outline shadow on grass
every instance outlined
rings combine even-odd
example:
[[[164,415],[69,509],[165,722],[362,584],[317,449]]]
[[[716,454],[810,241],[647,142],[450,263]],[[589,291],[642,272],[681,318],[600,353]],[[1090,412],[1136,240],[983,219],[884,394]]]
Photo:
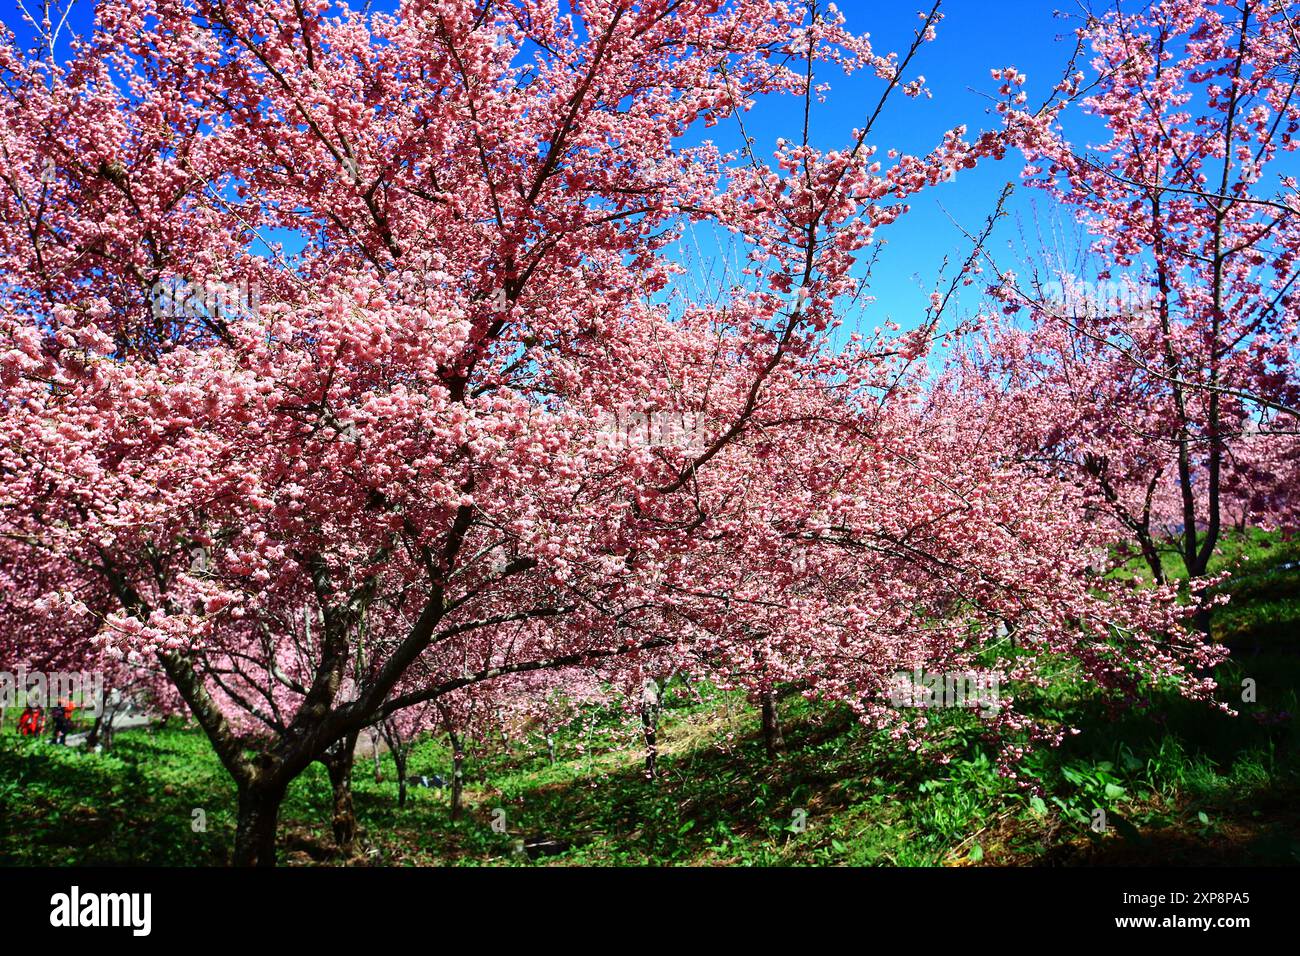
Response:
[[[946,730],[953,759],[943,764],[929,748],[914,752],[856,725],[849,711],[791,699],[781,704],[787,748],[773,760],[766,756],[753,710],[724,719],[714,707],[665,714],[659,779],[646,781],[636,752],[551,763],[523,750],[472,765],[465,819],[450,824],[445,792],[413,788],[407,807],[398,808],[390,759],[383,762],[386,783],[375,783],[369,765],[357,765],[353,792],[362,835],[357,859],[340,861],[329,838],[329,787],[322,768],[314,765],[291,789],[283,814],[282,857],[285,863],[478,864],[526,863],[515,842],[551,841],[535,861],[568,864],[1020,864],[1033,865],[1300,863],[1300,747],[1294,719],[1300,662],[1289,654],[1259,654],[1228,663],[1219,672],[1224,699],[1253,679],[1257,702],[1236,704],[1236,718],[1169,694],[1120,710],[1092,700],[1039,701],[1040,713],[1082,729],[1058,748],[1033,753],[1028,765],[1043,787],[1034,795],[1001,777],[975,723],[955,714]],[[218,865],[226,862],[234,830],[234,789],[197,730],[165,729],[121,733],[113,753],[91,754],[7,735],[0,739],[0,863],[35,865],[115,864]],[[418,746],[413,766],[439,767],[446,754],[432,740]],[[1108,814],[1105,836],[1090,832],[1090,816],[1098,807]],[[202,810],[205,826],[196,830],[194,810]]]
[[[207,742],[182,733],[164,731],[158,737],[142,731],[120,734],[113,752],[98,754],[52,745],[45,741],[5,735],[0,744],[0,863],[27,865],[111,865],[134,864],[180,866],[224,864],[232,828],[233,786],[224,793],[215,757],[205,762],[201,747]]]
[[[1039,797],[1001,779],[978,733],[954,723],[957,755],[945,766],[926,751],[911,754],[854,725],[848,713],[797,704],[787,730],[787,750],[774,761],[766,758],[753,716],[728,747],[709,742],[661,758],[662,778],[651,784],[631,762],[609,773],[531,786],[523,779],[501,794],[516,801],[515,818],[528,835],[573,845],[561,861],[631,863],[731,862],[736,863],[878,862],[916,864],[971,862],[1050,865],[1157,864],[1279,864],[1300,862],[1300,830],[1295,809],[1300,792],[1300,744],[1294,719],[1300,663],[1290,655],[1273,653],[1228,663],[1218,673],[1225,700],[1249,676],[1255,683],[1256,703],[1236,702],[1237,717],[1174,694],[1159,694],[1145,704],[1119,708],[1089,699],[1050,708],[1049,716],[1082,729],[1058,748],[1034,753],[1029,764],[1044,787]],[[1105,836],[1093,833],[1094,811],[1101,808],[1109,818]]]

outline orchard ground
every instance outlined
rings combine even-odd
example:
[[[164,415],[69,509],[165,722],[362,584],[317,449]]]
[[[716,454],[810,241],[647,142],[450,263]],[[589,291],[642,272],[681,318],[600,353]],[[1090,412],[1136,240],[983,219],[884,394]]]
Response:
[[[1038,794],[1000,777],[969,713],[940,712],[955,758],[943,765],[930,745],[916,752],[857,725],[846,711],[788,696],[780,702],[786,746],[774,759],[765,754],[758,711],[741,697],[673,684],[668,690],[659,732],[659,778],[646,781],[638,748],[626,745],[636,723],[620,712],[589,712],[554,738],[554,762],[541,736],[489,743],[488,753],[466,763],[465,815],[453,824],[446,789],[411,787],[405,808],[399,808],[392,757],[381,754],[379,783],[371,760],[359,756],[353,782],[361,836],[352,858],[337,856],[329,834],[330,786],[318,764],[292,786],[282,817],[281,860],[287,865],[794,864],[907,865],[1300,864],[1300,738],[1295,719],[1300,678],[1300,544],[1255,532],[1226,541],[1218,567],[1234,569],[1231,603],[1214,614],[1213,634],[1233,646],[1233,658],[1219,669],[1220,699],[1231,700],[1240,715],[1229,717],[1170,693],[1121,712],[1104,710],[1066,665],[1029,710],[1082,728],[1060,748],[1034,753],[1027,766],[1042,783]],[[11,719],[0,739],[0,862],[31,865],[123,864],[220,865],[227,862],[235,825],[235,790],[198,728],[170,724],[120,732],[111,753],[90,753],[15,736]],[[428,737],[414,747],[407,774],[451,776],[445,741]],[[1244,679],[1255,680],[1256,703],[1238,701]],[[1098,807],[1106,812],[1105,832],[1092,829]]]

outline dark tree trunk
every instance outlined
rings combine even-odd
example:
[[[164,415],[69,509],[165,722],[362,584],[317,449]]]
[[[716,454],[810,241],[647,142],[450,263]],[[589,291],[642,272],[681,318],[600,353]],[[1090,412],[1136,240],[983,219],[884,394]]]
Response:
[[[113,727],[116,711],[105,708],[95,720],[86,740],[86,750],[92,750],[98,745],[102,745],[103,751],[111,749],[113,737]]]
[[[460,818],[462,810],[463,767],[464,754],[458,734],[448,726],[448,732],[453,752],[453,764],[452,768],[450,817],[453,822]]]
[[[1217,541],[1218,533],[1217,527],[1212,535],[1207,534],[1203,540],[1207,543],[1207,549],[1190,555],[1183,553],[1184,564],[1188,573],[1191,597],[1200,604],[1193,617],[1194,626],[1208,638],[1211,633],[1212,610],[1204,604],[1210,597],[1205,588],[1200,585],[1199,579],[1207,576],[1209,559],[1212,553],[1213,544]]]
[[[407,771],[409,751],[409,742],[402,734],[394,722],[387,720],[380,723],[379,728],[384,741],[387,745],[394,762],[397,779],[399,808],[404,808],[407,800]],[[376,748],[376,767],[378,768],[378,757]]]
[[[354,848],[357,829],[351,783],[357,734],[350,734],[336,744],[322,759],[327,769],[332,789],[332,815],[331,822],[334,841],[340,853],[350,857]]]
[[[762,727],[766,751],[769,758],[774,758],[779,751],[785,746],[774,696],[771,691],[763,692],[761,697]]]
[[[1192,594],[1193,598],[1201,603],[1193,618],[1194,626],[1208,638],[1212,635],[1212,609],[1204,605],[1210,598],[1205,589],[1193,587]]]
[[[406,751],[403,746],[392,747],[390,743],[390,750],[392,754],[398,779],[398,800],[399,808],[404,808],[407,800],[407,768],[408,764]]]
[[[276,835],[280,808],[284,798],[284,788],[244,786],[240,787],[238,799],[238,820],[232,862],[234,866],[246,867],[251,866],[270,867],[276,864]]]
[[[106,689],[102,692],[99,710],[87,735],[85,743],[85,751],[92,751],[100,744],[105,751],[111,747],[111,728],[115,710],[113,702],[114,690]]]
[[[1148,534],[1138,538],[1143,556],[1152,574],[1153,583],[1162,586],[1165,582],[1165,575],[1162,560],[1153,538]]]

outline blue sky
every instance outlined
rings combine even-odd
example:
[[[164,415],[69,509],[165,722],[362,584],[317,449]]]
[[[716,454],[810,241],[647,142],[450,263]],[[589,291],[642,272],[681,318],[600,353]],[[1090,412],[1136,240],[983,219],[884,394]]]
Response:
[[[1073,50],[1076,20],[1059,18],[1052,0],[947,0],[936,40],[924,46],[911,65],[908,78],[925,75],[932,99],[895,97],[878,122],[873,140],[883,154],[889,147],[922,155],[938,144],[947,130],[964,123],[972,140],[979,130],[998,127],[991,96],[1000,84],[991,79],[990,70],[1012,65],[1027,75],[1031,104],[1041,103],[1062,76]],[[889,317],[905,328],[918,324],[946,256],[956,265],[969,254],[970,244],[961,232],[979,233],[1005,184],[1019,179],[1020,157],[1011,153],[1001,163],[990,160],[914,198],[911,212],[880,234],[888,243],[870,278],[870,293],[876,301],[855,315],[845,315],[845,332],[859,326],[866,332]],[[865,124],[884,85],[867,70],[849,77],[827,66],[819,76],[832,86],[825,103],[815,106],[812,125],[814,144],[827,150],[851,144],[852,130]],[[876,53],[905,52],[920,21],[918,0],[848,0],[839,4],[851,31],[870,34]],[[1051,199],[1039,190],[1018,187],[989,246],[1005,268],[1024,258],[1018,235],[1051,208]],[[797,138],[802,123],[799,102],[786,96],[757,106],[744,122],[760,151],[771,153],[778,137]],[[707,132],[720,146],[736,145],[735,124]],[[978,285],[970,287],[960,307],[975,308],[979,300]]]
[[[1067,0],[947,0],[937,39],[924,47],[913,64],[911,75],[924,74],[934,98],[907,100],[898,95],[879,122],[875,139],[882,152],[889,148],[924,153],[940,141],[945,130],[964,122],[973,134],[998,124],[988,95],[997,88],[989,73],[992,68],[1013,65],[1028,75],[1032,103],[1040,102],[1061,75],[1074,43],[1069,35],[1076,23],[1054,14],[1057,6],[1070,6]],[[1019,158],[1011,154],[1002,163],[991,161],[917,197],[911,213],[881,234],[889,242],[871,279],[870,293],[877,301],[862,313],[846,317],[846,330],[859,325],[868,330],[888,317],[907,327],[918,322],[944,256],[960,262],[970,249],[957,225],[978,232],[1005,182],[1018,179]],[[867,71],[849,78],[829,68],[818,77],[832,83],[828,100],[813,111],[814,144],[826,149],[848,144],[854,127],[863,124],[880,93],[881,81]],[[918,24],[922,0],[843,0],[839,5],[853,31],[870,33],[877,52],[905,51]],[[770,154],[778,137],[795,138],[802,116],[797,100],[785,96],[761,104],[745,119],[761,153]],[[1050,202],[1041,192],[1020,188],[1009,206],[1012,216],[1001,223],[993,248],[1010,265],[1019,255],[1005,251],[1022,223],[1026,227]],[[0,0],[0,18],[22,37],[30,37],[13,0]],[[90,22],[91,0],[75,0],[68,26],[83,32]],[[735,124],[725,124],[703,134],[727,148],[737,141]],[[392,9],[397,0],[378,0],[374,8]],[[961,307],[976,306],[975,286]],[[28,9],[39,9],[40,0],[31,0]]]

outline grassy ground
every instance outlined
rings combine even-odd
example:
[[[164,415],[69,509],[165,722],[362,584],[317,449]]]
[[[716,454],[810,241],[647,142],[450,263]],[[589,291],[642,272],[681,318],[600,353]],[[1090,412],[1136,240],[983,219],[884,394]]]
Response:
[[[1216,611],[1212,621],[1211,635],[1235,648],[1256,652],[1264,649],[1300,651],[1300,539],[1283,540],[1279,535],[1259,529],[1251,529],[1245,532],[1224,534],[1207,570],[1213,576],[1229,571],[1232,576],[1227,584],[1215,590],[1231,594],[1230,603]],[[1185,582],[1188,576],[1181,560],[1170,551],[1161,554],[1164,574],[1171,582]],[[1115,577],[1151,576],[1149,570],[1140,557],[1133,557]]]
[[[358,761],[354,792],[362,836],[354,864],[756,864],[953,865],[1159,863],[1300,863],[1300,735],[1295,722],[1300,663],[1295,647],[1300,570],[1285,567],[1299,556],[1294,546],[1253,536],[1226,547],[1224,561],[1253,569],[1229,585],[1234,600],[1214,617],[1216,633],[1234,646],[1234,658],[1220,669],[1221,695],[1241,712],[1234,718],[1170,695],[1116,712],[1064,678],[1031,705],[1042,714],[1083,729],[1060,747],[1035,753],[1029,763],[1042,788],[1034,793],[1000,777],[972,721],[962,713],[944,717],[953,759],[944,764],[930,748],[913,753],[856,725],[844,711],[790,698],[781,703],[787,747],[774,761],[763,752],[757,713],[740,699],[669,693],[661,727],[661,778],[647,782],[637,748],[613,746],[627,724],[618,714],[598,714],[593,725],[558,735],[555,763],[539,739],[524,740],[468,763],[467,816],[452,825],[443,791],[413,788],[407,807],[398,809],[391,759],[382,757],[383,783],[375,783],[370,761]],[[179,725],[120,733],[112,754],[81,753],[7,735],[0,737],[0,862],[30,864],[147,863],[197,865],[225,863],[234,828],[234,792],[199,732]],[[282,857],[289,864],[338,863],[329,838],[329,790],[323,768],[314,767],[290,791],[282,821]],[[409,772],[448,774],[449,755],[437,740],[418,744]],[[1247,677],[1255,681],[1257,703],[1240,703],[1240,689]],[[1090,828],[1099,807],[1107,814],[1104,834]],[[524,847],[549,840],[546,853]]]

